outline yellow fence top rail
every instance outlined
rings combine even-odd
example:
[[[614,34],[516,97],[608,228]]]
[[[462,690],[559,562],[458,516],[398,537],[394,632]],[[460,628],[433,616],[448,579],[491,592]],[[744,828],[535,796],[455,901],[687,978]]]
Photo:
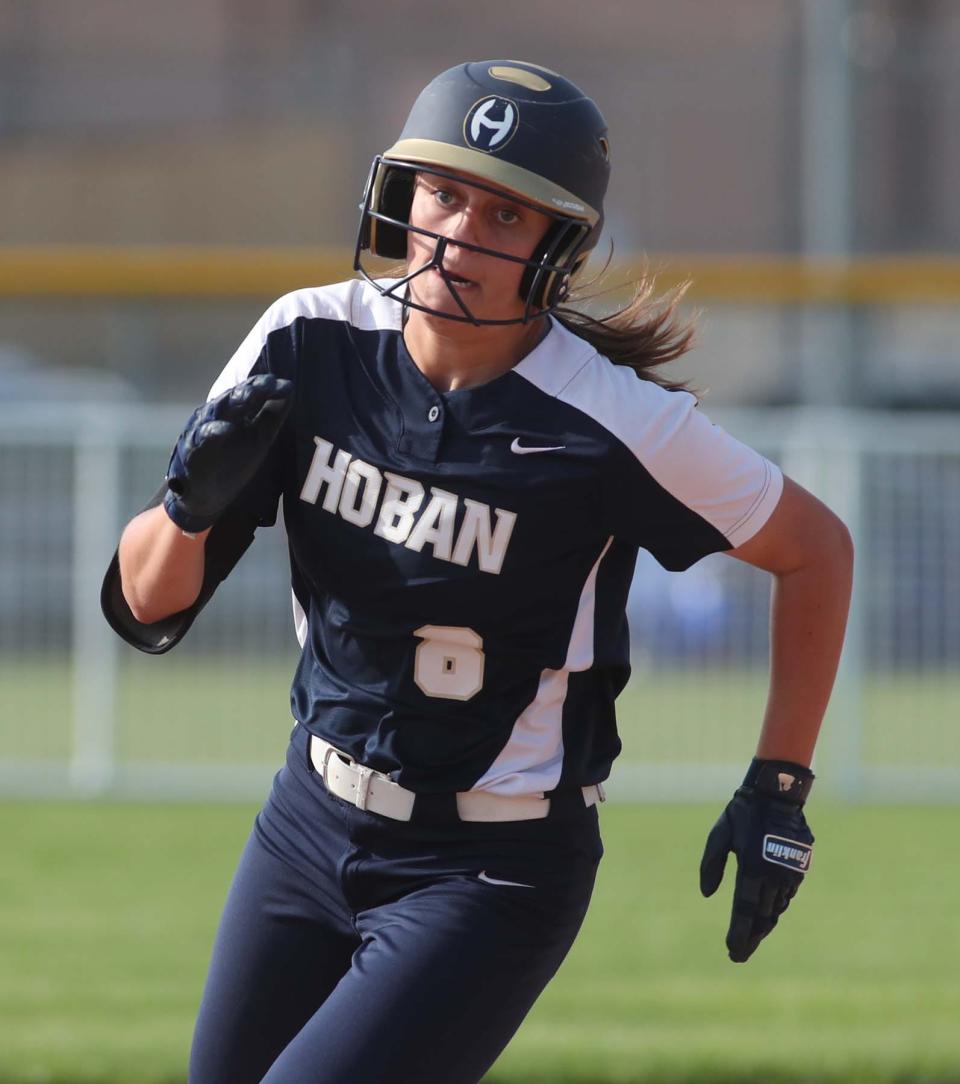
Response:
[[[338,281],[352,276],[352,252],[334,247],[159,246],[0,246],[0,298],[210,298],[275,297],[298,287]],[[689,297],[695,300],[750,304],[836,304],[955,303],[960,301],[960,258],[921,255],[865,257],[846,261],[763,255],[730,256],[650,254],[645,263],[657,276],[658,289],[666,289],[688,278],[693,281]],[[609,270],[603,280],[611,286],[628,281],[641,262],[627,259]]]

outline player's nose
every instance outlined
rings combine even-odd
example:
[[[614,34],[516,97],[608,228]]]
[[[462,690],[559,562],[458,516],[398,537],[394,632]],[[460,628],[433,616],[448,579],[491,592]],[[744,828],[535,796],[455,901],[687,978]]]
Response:
[[[478,190],[469,193],[455,214],[451,215],[445,233],[451,241],[483,246],[486,226],[489,216],[489,197],[487,193]],[[455,250],[465,254],[464,250]]]
[[[476,211],[470,208],[465,208],[451,218],[445,234],[454,246],[454,253],[464,253],[465,250],[455,246],[461,243],[478,245],[482,244],[481,231],[479,223],[480,216]],[[445,265],[449,261],[445,260]]]

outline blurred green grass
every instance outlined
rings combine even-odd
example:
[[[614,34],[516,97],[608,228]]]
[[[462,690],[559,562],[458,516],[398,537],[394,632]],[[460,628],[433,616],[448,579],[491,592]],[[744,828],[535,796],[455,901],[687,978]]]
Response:
[[[280,758],[291,723],[288,692],[296,661],[294,657],[242,658],[232,655],[146,657],[121,648],[116,701],[116,748],[120,760],[202,764],[273,764]],[[649,669],[639,665],[617,705],[625,759],[650,763],[740,763],[752,756],[766,695],[765,672],[715,667]],[[865,764],[960,766],[960,672],[942,670],[867,675],[859,708],[863,723],[860,746]],[[69,750],[70,670],[66,659],[26,659],[0,666],[0,756],[9,759],[50,760],[66,758]],[[837,692],[833,711],[837,717],[850,700],[846,690]],[[834,722],[828,712],[823,749],[827,754]]]
[[[490,1076],[491,1084],[935,1084],[960,1082],[960,943],[956,928],[960,891],[955,852],[960,810],[953,807],[833,807],[814,804],[810,815],[818,840],[812,874],[780,926],[747,965],[732,965],[723,952],[730,884],[714,900],[702,901],[696,889],[696,868],[704,836],[718,811],[714,806],[608,805],[601,811],[607,852],[586,926],[566,963]],[[176,1084],[183,1081],[190,1034],[218,913],[255,808],[247,805],[16,802],[0,804],[4,844],[0,900],[0,1084]]]

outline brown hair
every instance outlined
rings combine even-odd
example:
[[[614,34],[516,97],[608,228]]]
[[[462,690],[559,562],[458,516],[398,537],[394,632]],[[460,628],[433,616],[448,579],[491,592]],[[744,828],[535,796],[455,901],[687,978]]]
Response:
[[[601,273],[584,286],[574,288],[565,303],[554,310],[553,315],[566,328],[584,340],[615,364],[631,367],[638,377],[670,390],[684,390],[696,392],[687,381],[670,379],[655,370],[660,366],[679,358],[690,349],[695,332],[696,317],[683,320],[676,311],[691,284],[689,279],[659,296],[655,295],[655,279],[645,267],[633,284],[633,298],[625,305],[603,315],[593,315],[569,304],[581,305],[615,291],[616,287],[592,291],[605,271],[605,266]]]
[[[552,311],[552,315],[568,330],[584,340],[613,363],[632,368],[638,377],[670,390],[685,390],[700,398],[699,390],[687,381],[670,379],[654,369],[682,356],[690,349],[696,330],[696,316],[684,321],[676,311],[692,282],[686,280],[659,296],[655,296],[655,277],[644,267],[632,284],[633,297],[627,304],[608,313],[595,316],[571,305],[582,305],[621,290],[621,286],[598,288],[610,264],[609,256],[604,267],[589,281],[572,289],[565,303]],[[377,275],[384,278],[404,277],[407,266],[400,262]]]

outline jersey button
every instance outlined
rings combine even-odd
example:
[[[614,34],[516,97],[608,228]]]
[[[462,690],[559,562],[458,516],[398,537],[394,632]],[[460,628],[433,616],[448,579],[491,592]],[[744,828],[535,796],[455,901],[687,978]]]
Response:
[[[432,422],[436,422],[440,416],[440,408],[436,405],[432,405],[427,414],[428,421]]]

